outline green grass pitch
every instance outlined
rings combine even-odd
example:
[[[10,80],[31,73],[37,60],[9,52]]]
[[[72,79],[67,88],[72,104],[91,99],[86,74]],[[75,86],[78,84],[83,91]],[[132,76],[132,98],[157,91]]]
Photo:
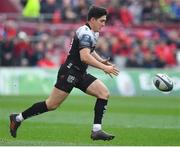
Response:
[[[57,110],[40,115],[24,121],[18,131],[17,138],[12,138],[9,133],[9,114],[13,112],[20,112],[34,103],[40,101],[44,100],[47,96],[0,96],[0,145],[6,146],[7,145],[23,146],[32,145],[40,146],[41,145],[45,146],[62,145],[68,146],[73,145],[79,146],[80,145],[104,145],[108,146],[112,145],[135,146],[149,145],[150,146],[156,145],[157,146],[167,145],[180,146],[180,98],[176,97],[133,97],[129,98],[125,97],[111,97],[109,101],[108,108],[103,121],[103,126],[104,130],[113,134],[116,136],[114,140],[110,141],[93,141],[90,139],[90,135],[93,119],[93,110],[95,99],[87,96],[69,96],[66,100]]]

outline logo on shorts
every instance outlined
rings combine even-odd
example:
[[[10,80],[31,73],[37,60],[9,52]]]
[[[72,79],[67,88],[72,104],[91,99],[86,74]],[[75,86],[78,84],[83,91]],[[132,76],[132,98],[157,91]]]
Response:
[[[75,77],[71,75],[69,75],[67,79],[68,84],[69,83],[73,83],[75,79]]]

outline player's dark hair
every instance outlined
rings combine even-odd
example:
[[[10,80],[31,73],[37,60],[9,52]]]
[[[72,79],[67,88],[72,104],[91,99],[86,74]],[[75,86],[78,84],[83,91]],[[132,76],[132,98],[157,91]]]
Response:
[[[93,16],[96,20],[97,19],[105,15],[107,15],[107,10],[104,8],[103,7],[91,6],[89,9],[87,18],[88,22]]]

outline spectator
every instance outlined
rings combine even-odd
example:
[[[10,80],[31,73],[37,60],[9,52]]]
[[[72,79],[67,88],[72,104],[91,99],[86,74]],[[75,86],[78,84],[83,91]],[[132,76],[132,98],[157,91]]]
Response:
[[[53,15],[55,15],[59,14],[59,20],[60,18],[60,11],[56,11],[61,8],[58,8],[58,6],[56,2],[56,0],[44,0],[42,1],[41,2],[41,9],[40,10],[41,14],[45,15],[45,21],[52,22]]]
[[[136,68],[140,66],[139,65],[137,62],[135,54],[130,54],[130,55],[127,59],[126,63],[126,67],[128,67],[135,68],[136,66]]]
[[[30,63],[31,66],[36,66],[39,60],[43,59],[44,57],[44,52],[45,54],[44,49],[45,51],[44,44],[41,42],[39,42],[35,44],[34,48],[35,50],[31,58]]]
[[[169,38],[169,37],[166,31],[161,24],[158,23],[157,28],[156,26],[153,33],[157,33],[157,34],[159,38],[156,39],[168,40]]]
[[[153,61],[154,63],[156,68],[164,68],[166,66],[166,62],[165,62],[164,58],[162,58],[158,57],[155,53],[153,53],[154,59],[153,57]]]
[[[55,67],[59,67],[51,60],[50,55],[48,52],[46,52],[43,58],[40,59],[37,63],[38,66],[41,67],[50,68]]]
[[[155,65],[153,61],[152,53],[149,51],[145,53],[143,57],[144,57],[143,60],[142,66],[140,67],[145,68],[151,68],[155,67]]]
[[[13,40],[16,36],[17,34],[17,30],[18,28],[16,23],[14,22],[16,21],[10,20],[6,20],[4,23],[3,27],[2,36],[4,38],[9,40]]]
[[[170,1],[164,0],[159,0],[160,8],[162,15],[161,15],[164,23],[165,22],[170,21],[170,17],[171,15],[170,12],[171,14],[170,9],[171,9],[170,6],[170,4],[171,6]]]
[[[13,64],[13,51],[14,45],[13,40],[12,40],[9,38],[5,39],[4,40],[0,42],[0,45],[1,55],[2,53],[1,58],[1,65],[4,66],[12,66]]]
[[[23,12],[22,12],[24,17],[28,19],[33,20],[39,18],[40,14],[40,1],[38,0],[28,0],[24,8],[23,7]]]
[[[10,20],[8,20],[4,22],[3,28],[1,33],[2,38],[0,42],[0,47],[1,53],[0,57],[1,59],[0,64],[3,66],[12,66],[13,64],[13,60],[14,60],[13,56],[14,40],[15,37],[17,33],[17,25],[14,21]]]
[[[142,8],[143,8],[142,3],[138,0],[133,0],[135,1],[131,1],[131,3],[129,7],[128,6],[129,11],[132,16],[132,20],[133,22],[131,23],[136,24],[140,24],[141,20]]]
[[[108,27],[105,27],[103,32],[104,38],[99,40],[99,44],[97,50],[103,57],[111,57],[112,61],[116,62],[118,57],[122,59],[128,59],[127,64],[128,66],[147,67],[147,64],[152,66],[147,68],[156,67],[173,67],[177,65],[176,55],[180,46],[180,34],[178,22],[177,20],[179,12],[179,0],[153,0],[149,1],[143,0],[102,0],[98,1],[84,0],[35,0],[35,2],[33,1],[33,6],[36,2],[40,2],[41,6],[40,6],[42,14],[50,14],[48,21],[44,22],[43,19],[41,23],[35,22],[31,23],[23,22],[15,22],[11,20],[8,20],[0,24],[0,41],[1,39],[0,48],[0,65],[7,66],[37,66],[39,60],[45,59],[45,54],[48,52],[50,60],[57,64],[61,64],[65,61],[64,56],[68,53],[71,40],[71,35],[79,23],[84,23],[85,14],[89,5],[93,3],[100,4],[107,7],[109,11]],[[29,40],[21,38],[16,33],[22,30],[29,36]],[[32,2],[31,0],[21,0],[26,9],[28,3]],[[10,47],[12,43],[12,52],[4,47],[5,44]],[[4,21],[5,18],[1,14],[0,21]],[[55,26],[53,23],[63,23]],[[7,60],[10,56],[10,61],[5,61],[5,57]],[[77,25],[72,24],[76,21]],[[145,22],[149,22],[147,26]],[[108,50],[112,48],[112,51]],[[66,23],[71,23],[67,25]]]
[[[24,9],[25,5],[26,6],[28,0],[20,0],[20,3]]]
[[[144,1],[144,6],[142,10],[142,20],[143,22],[148,21],[152,21],[154,19],[153,14],[153,6],[152,1]]]
[[[176,59],[175,54],[176,56],[175,52],[176,54],[176,45],[171,43],[167,44],[166,43],[165,41],[161,40],[160,43],[155,46],[157,57],[163,60],[164,60],[167,65],[167,66],[171,67],[176,65]]]
[[[122,6],[120,10],[119,11],[119,17],[122,22],[125,26],[130,26],[133,22],[133,18],[131,13],[126,6]]]
[[[15,42],[14,48],[13,50],[13,54],[15,59],[14,60],[14,64],[17,66],[29,66],[29,61],[31,57],[33,52],[30,44],[29,39],[26,33],[21,31],[21,32],[18,33],[18,36]]]
[[[171,7],[172,17],[173,21],[178,22],[180,22],[180,1],[178,0],[176,0],[172,2]]]
[[[127,57],[131,52],[131,48],[127,42],[128,41],[128,37],[124,34],[119,33],[119,36],[118,37],[112,46],[112,53],[118,55],[124,56]]]
[[[86,16],[88,12],[88,7],[89,7],[86,2],[85,0],[78,0],[78,4],[76,8],[76,12],[78,17],[78,21],[79,20],[83,22],[87,21],[86,20]]]
[[[75,8],[74,6],[71,6],[71,1],[69,0],[63,0],[62,16],[63,21],[70,22],[75,22],[78,16],[76,13]]]
[[[112,58],[112,56],[109,45],[106,39],[104,38],[100,38],[98,43],[96,47],[98,48],[96,49],[98,54],[103,58],[106,59],[110,58],[111,60]]]

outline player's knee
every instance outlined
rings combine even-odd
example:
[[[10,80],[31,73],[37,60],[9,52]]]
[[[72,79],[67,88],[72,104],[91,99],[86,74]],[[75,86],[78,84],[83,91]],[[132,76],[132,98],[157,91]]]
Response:
[[[52,111],[57,109],[59,105],[50,105],[48,108],[49,111]]]
[[[108,99],[110,95],[110,94],[108,90],[104,90],[100,92],[99,91],[98,97],[101,98]]]
[[[106,90],[105,94],[104,92],[104,96],[107,100],[110,96],[110,94],[108,90]]]
[[[51,111],[57,109],[59,105],[59,103],[56,103],[46,102],[47,107],[49,111]]]

